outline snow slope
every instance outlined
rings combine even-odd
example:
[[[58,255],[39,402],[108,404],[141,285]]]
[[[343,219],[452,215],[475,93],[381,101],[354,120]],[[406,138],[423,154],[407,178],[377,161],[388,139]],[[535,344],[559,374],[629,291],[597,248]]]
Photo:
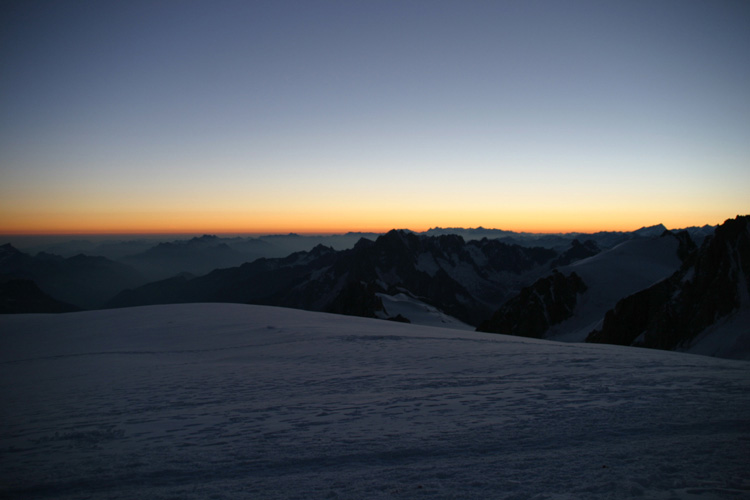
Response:
[[[434,307],[404,293],[390,295],[383,293],[377,293],[383,304],[385,311],[379,316],[383,319],[400,315],[408,319],[413,324],[474,331],[475,327],[462,322],[455,318],[446,314]]]
[[[676,350],[696,354],[721,357],[733,359],[742,359],[750,361],[750,308],[746,307],[729,316],[719,319],[715,324],[708,328],[692,341],[688,348],[679,348]]]
[[[559,343],[269,307],[228,304],[189,304],[49,315],[0,316],[0,498],[489,498],[498,499],[741,498],[750,496],[750,363],[670,352],[602,345]]]
[[[547,338],[563,341],[583,342],[591,331],[600,326],[606,312],[614,307],[618,300],[648,287],[668,277],[678,270],[681,264],[677,251],[679,244],[675,237],[654,237],[629,240],[601,253],[559,268],[560,272],[567,275],[574,271],[580,276],[588,288],[586,292],[580,295],[573,317],[552,327],[547,333]]]

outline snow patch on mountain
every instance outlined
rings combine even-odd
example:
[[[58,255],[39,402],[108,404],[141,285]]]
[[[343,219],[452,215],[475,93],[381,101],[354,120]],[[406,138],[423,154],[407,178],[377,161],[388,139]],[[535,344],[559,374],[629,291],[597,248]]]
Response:
[[[390,295],[383,293],[376,294],[382,301],[385,311],[376,315],[382,319],[385,319],[400,316],[409,320],[410,323],[419,325],[428,326],[450,328],[473,331],[474,327],[444,313],[436,308],[405,293],[401,293]]]
[[[669,276],[679,269],[681,262],[677,253],[679,242],[676,238],[669,236],[629,240],[601,253],[559,268],[564,275],[574,272],[581,277],[588,290],[580,295],[573,317],[554,326],[547,332],[547,338],[562,341],[582,342],[591,331],[601,326],[605,313],[615,305],[621,298],[646,288]]]

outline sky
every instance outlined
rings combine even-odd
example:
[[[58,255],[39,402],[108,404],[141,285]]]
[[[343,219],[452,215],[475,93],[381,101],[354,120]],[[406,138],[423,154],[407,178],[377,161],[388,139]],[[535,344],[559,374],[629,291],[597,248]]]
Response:
[[[750,3],[741,0],[523,1],[203,1],[30,1],[0,3],[0,233],[194,232],[235,233],[383,231],[393,228],[482,227],[539,232],[630,230],[660,222],[671,228],[718,223],[750,210]]]

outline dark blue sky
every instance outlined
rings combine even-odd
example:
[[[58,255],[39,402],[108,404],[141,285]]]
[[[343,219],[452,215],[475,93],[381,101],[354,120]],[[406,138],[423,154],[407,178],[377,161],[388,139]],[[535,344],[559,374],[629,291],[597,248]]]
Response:
[[[63,230],[78,220],[87,228],[192,229],[362,229],[459,225],[535,229],[620,228],[660,222],[673,226],[717,222],[749,209],[750,178],[750,3],[742,1],[564,2],[555,1],[383,2],[23,2],[4,2],[1,13],[0,66],[0,230],[40,229]]]

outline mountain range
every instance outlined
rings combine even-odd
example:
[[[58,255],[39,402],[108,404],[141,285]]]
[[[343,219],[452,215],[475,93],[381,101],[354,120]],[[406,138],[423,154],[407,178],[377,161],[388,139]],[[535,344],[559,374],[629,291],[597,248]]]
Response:
[[[320,245],[307,252],[297,252],[285,258],[256,260],[237,267],[216,270],[199,277],[179,276],[123,292],[108,303],[108,307],[116,307],[166,303],[203,302],[234,302],[273,305],[370,317],[389,317],[379,294],[393,296],[400,294],[416,299],[466,323],[477,324],[510,294],[518,284],[546,271],[555,259],[568,259],[568,254],[540,247],[524,247],[487,239],[466,241],[458,235],[422,236],[401,230],[394,230],[373,240],[362,238],[353,248],[339,251]],[[581,244],[576,244],[569,249],[575,254],[581,253]],[[594,245],[588,245],[589,252],[599,251]]]
[[[77,255],[65,258],[57,255],[41,252],[33,256],[20,251],[8,243],[0,246],[0,281],[6,283],[18,280],[29,280],[44,294],[54,299],[81,309],[89,309],[101,307],[105,301],[123,289],[143,284],[146,280],[140,273],[128,265],[99,256]],[[9,295],[13,291],[27,295],[30,300],[33,294],[35,301],[42,300],[37,292],[27,286],[23,288],[10,288],[3,286],[4,302],[11,303],[19,297],[13,298]],[[21,303],[16,304],[23,310],[26,306]]]
[[[371,233],[351,232],[346,234],[328,235],[300,235],[295,233],[252,237],[207,235],[178,239],[151,235],[135,237],[111,236],[72,239],[62,236],[0,236],[0,241],[10,241],[15,248],[30,255],[51,254],[66,258],[80,255],[105,257],[111,260],[126,264],[139,272],[146,281],[160,280],[185,272],[195,275],[201,275],[218,268],[236,266],[262,258],[283,258],[295,252],[308,251],[319,244],[338,250],[350,249],[362,238],[374,240],[383,233]],[[542,247],[564,252],[574,240],[595,242],[599,249],[607,249],[629,239],[661,235],[667,229],[659,223],[630,232],[613,232],[544,234],[524,233],[494,229],[476,228],[433,228],[421,233],[406,231],[421,236],[460,235],[465,241],[480,240],[484,238],[527,247]],[[693,240],[700,243],[705,236],[713,231],[713,226],[686,228]]]
[[[701,336],[719,320],[728,321],[742,340],[747,329],[748,264],[747,217],[738,217],[718,227],[697,227],[675,232],[658,225],[627,233],[603,232],[584,235],[537,235],[485,229],[435,228],[421,234],[402,229],[368,237],[354,232],[332,241],[343,247],[346,239],[357,242],[348,248],[336,248],[322,244],[281,257],[262,257],[246,261],[251,248],[260,253],[320,240],[295,234],[260,238],[225,238],[210,235],[155,244],[148,249],[113,260],[100,256],[57,256],[42,251],[33,257],[8,244],[0,246],[0,311],[13,312],[56,312],[75,309],[108,308],[174,303],[207,302],[254,303],[393,320],[558,340],[616,343],[675,349],[691,349],[690,340]],[[687,328],[675,318],[689,317],[694,307],[706,311]],[[707,293],[718,305],[700,302]],[[680,301],[664,300],[665,295],[686,297]],[[733,295],[721,290],[740,290]]]

